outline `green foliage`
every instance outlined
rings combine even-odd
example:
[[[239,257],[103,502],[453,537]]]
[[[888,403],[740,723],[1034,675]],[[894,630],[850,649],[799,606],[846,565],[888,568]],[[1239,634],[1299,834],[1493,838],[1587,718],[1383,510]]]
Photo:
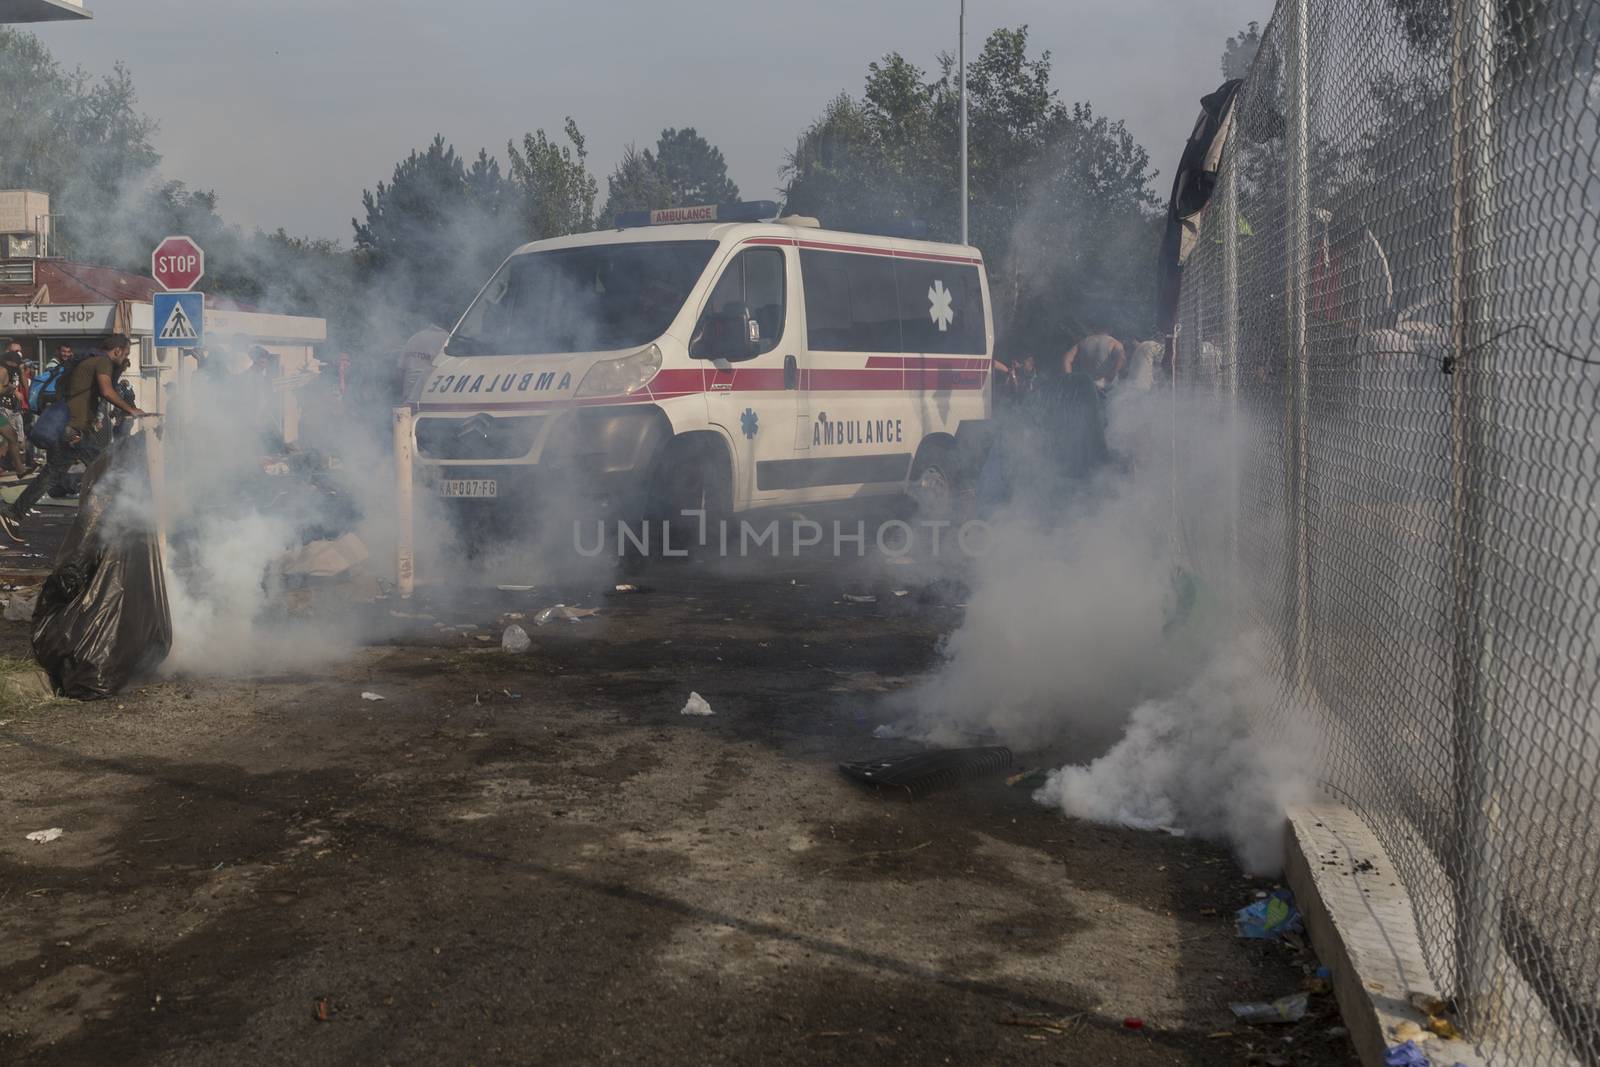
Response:
[[[594,206],[598,191],[597,181],[587,172],[585,140],[573,119],[568,117],[563,125],[568,144],[561,144],[549,138],[542,128],[525,135],[520,153],[514,143],[508,143],[510,181],[520,212],[526,239],[539,240],[590,230],[594,224]]]
[[[121,63],[97,79],[81,69],[64,70],[34,34],[0,27],[0,182],[0,187],[40,190],[51,194],[53,211],[63,216],[55,228],[58,248],[74,249],[91,244],[96,231],[118,223],[123,192],[149,181],[161,159],[151,143],[157,123],[139,113],[131,75]]]
[[[608,197],[597,221],[602,226],[609,226],[618,213],[633,210],[646,210],[673,206],[735,202],[739,199],[739,188],[728,178],[726,161],[720,150],[708,142],[692,127],[663,129],[654,152],[627,145],[622,159],[608,178]]]
[[[1064,104],[1051,86],[1051,55],[1029,56],[1027,27],[995,31],[969,67],[970,240],[985,253],[1002,347],[1062,352],[1097,322],[1124,334],[1144,333],[1152,326],[1151,281],[1158,228],[1148,155],[1120,122],[1097,115],[1088,103]],[[951,56],[940,56],[937,78],[895,53],[869,66],[861,99],[841,93],[801,135],[783,170],[785,211],[818,216],[829,227],[869,230],[895,220],[922,219],[936,240],[959,239],[959,77]]]
[[[1239,79],[1246,77],[1262,42],[1259,23],[1251,20],[1246,27],[1225,41],[1221,64],[1221,68],[1224,79],[1228,80]]]
[[[363,193],[364,220],[354,220],[356,260],[361,279],[373,290],[368,303],[383,320],[372,324],[380,334],[395,338],[427,324],[451,327],[476,290],[521,237],[515,189],[500,173],[499,163],[482,150],[470,166],[439,134],[424,148],[396,164],[391,181]]]

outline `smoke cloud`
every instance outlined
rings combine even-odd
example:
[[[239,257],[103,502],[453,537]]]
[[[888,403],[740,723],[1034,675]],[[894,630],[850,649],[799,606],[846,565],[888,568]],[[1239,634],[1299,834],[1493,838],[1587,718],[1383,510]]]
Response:
[[[1172,404],[1170,395],[1123,386],[1108,401],[1108,440],[1121,465],[1061,516],[1022,503],[993,520],[993,550],[976,562],[965,619],[944,644],[941,669],[899,700],[919,738],[942,745],[996,740],[1026,751],[1068,751],[1080,759],[1053,772],[1035,799],[1077,818],[1228,840],[1250,872],[1270,872],[1279,862],[1283,806],[1302,794],[1309,769],[1298,754],[1309,749],[1286,728],[1257,637],[1234,639],[1219,571],[1197,566],[1227,558],[1221,539],[1233,445],[1213,404],[1200,400]],[[1186,445],[1175,473],[1174,420]]]

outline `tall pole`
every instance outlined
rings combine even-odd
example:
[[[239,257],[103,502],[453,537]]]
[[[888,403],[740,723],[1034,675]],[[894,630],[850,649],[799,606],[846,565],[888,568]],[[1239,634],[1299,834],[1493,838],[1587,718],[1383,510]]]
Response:
[[[1287,531],[1294,576],[1291,604],[1293,676],[1299,698],[1305,699],[1310,681],[1310,559],[1308,501],[1308,364],[1307,291],[1310,269],[1309,238],[1309,123],[1308,0],[1294,0],[1289,4],[1288,77],[1289,145],[1287,203],[1290,242],[1285,285],[1288,314],[1285,377],[1288,502],[1293,509]]]
[[[1462,0],[1452,5],[1450,120],[1451,150],[1451,420],[1453,619],[1452,737],[1456,821],[1454,854],[1456,999],[1468,1021],[1481,1033],[1503,1026],[1501,916],[1507,861],[1503,854],[1496,772],[1497,752],[1493,551],[1496,491],[1499,481],[1497,353],[1493,344],[1495,247],[1494,190],[1496,172],[1494,114],[1497,8],[1493,0]]]
[[[958,50],[960,114],[960,229],[961,242],[964,246],[969,243],[968,224],[968,135],[965,49],[965,0],[960,1],[959,35]]]
[[[1234,153],[1231,147],[1223,158],[1221,171],[1222,249],[1223,386],[1225,399],[1225,416],[1228,429],[1228,485],[1226,535],[1229,607],[1236,622],[1240,594],[1239,543],[1241,495],[1240,484],[1240,436],[1238,402],[1238,378],[1240,362],[1238,292],[1238,240],[1239,194]]]
[[[413,461],[413,430],[414,416],[411,406],[393,408],[394,451],[395,455],[395,493],[397,528],[396,579],[399,595],[405,600],[413,595],[415,578]]]

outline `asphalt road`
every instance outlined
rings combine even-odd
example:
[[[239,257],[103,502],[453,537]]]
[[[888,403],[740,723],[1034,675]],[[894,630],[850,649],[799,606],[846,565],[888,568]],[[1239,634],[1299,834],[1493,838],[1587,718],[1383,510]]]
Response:
[[[1312,961],[1283,944],[1238,940],[1230,913],[1272,884],[1243,877],[1226,851],[1209,843],[1069,821],[997,777],[915,801],[865,791],[838,773],[838,761],[916,747],[872,738],[887,695],[937,664],[938,642],[960,620],[959,591],[946,587],[865,604],[842,599],[875,579],[797,565],[717,575],[692,564],[657,565],[634,577],[648,592],[603,598],[596,589],[422,597],[399,618],[382,602],[364,617],[383,633],[317,667],[242,678],[159,678],[100,704],[12,705],[0,713],[0,1062],[24,1064],[397,1063],[1060,1063],[1087,1064],[1354,1063],[1330,997],[1314,997],[1312,1016],[1295,1027],[1254,1029],[1236,1024],[1226,1004],[1298,992]],[[530,629],[532,649],[514,656],[497,648],[500,617],[557,599],[602,606],[590,620]],[[0,653],[26,655],[26,626],[4,623]],[[1018,753],[1018,765],[1045,766],[1094,752]],[[692,689],[710,701],[711,718],[678,713]],[[53,826],[67,832],[49,845],[26,842],[24,834]]]

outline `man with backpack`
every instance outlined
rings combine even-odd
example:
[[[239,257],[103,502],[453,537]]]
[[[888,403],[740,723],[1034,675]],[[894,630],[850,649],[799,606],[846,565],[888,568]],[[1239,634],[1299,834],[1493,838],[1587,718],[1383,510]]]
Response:
[[[40,441],[47,452],[45,471],[32,481],[15,502],[0,511],[5,518],[19,522],[48,487],[65,486],[67,474],[75,462],[91,463],[105,443],[94,433],[95,416],[102,401],[132,417],[141,417],[145,413],[118,393],[114,385],[115,371],[128,362],[132,343],[126,335],[114,334],[105,339],[105,355],[90,353],[64,364],[52,409],[63,406],[65,410],[51,415],[49,409],[41,412],[37,427],[43,432],[52,419],[66,422],[56,439]]]

